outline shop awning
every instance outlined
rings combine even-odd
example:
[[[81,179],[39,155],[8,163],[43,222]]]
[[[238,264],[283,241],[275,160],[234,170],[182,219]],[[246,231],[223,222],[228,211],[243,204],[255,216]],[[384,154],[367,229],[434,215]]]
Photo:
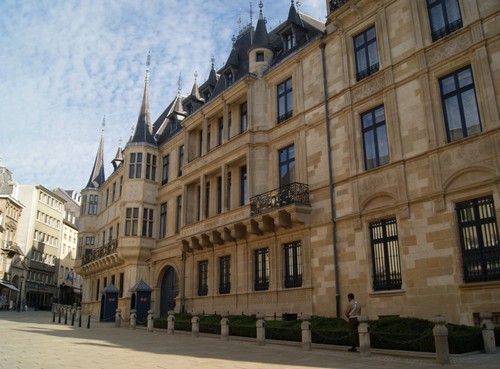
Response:
[[[14,291],[19,292],[19,290],[16,286],[9,282],[1,281],[0,280],[0,285],[4,286]]]

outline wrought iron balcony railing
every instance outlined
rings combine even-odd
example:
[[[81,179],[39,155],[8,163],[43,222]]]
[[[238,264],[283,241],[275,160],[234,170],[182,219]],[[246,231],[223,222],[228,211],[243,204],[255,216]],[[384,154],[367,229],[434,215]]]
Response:
[[[274,209],[286,206],[291,204],[310,205],[308,185],[301,183],[295,182],[290,184],[289,184],[253,197],[250,199],[251,211],[251,215],[261,214]]]
[[[108,255],[110,255],[116,253],[117,248],[118,244],[117,245],[117,240],[113,240],[103,246],[102,247],[91,250],[91,253],[83,255],[82,264],[83,265],[90,263],[90,262],[98,260]]]
[[[339,8],[348,2],[350,0],[330,0],[329,4],[330,6],[330,12],[332,12]]]

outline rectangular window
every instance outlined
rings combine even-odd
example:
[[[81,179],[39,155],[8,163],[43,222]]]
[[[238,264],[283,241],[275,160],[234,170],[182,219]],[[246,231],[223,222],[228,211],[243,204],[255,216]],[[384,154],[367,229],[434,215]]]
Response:
[[[116,182],[113,183],[112,192],[112,202],[114,202],[116,198]]]
[[[231,112],[229,112],[228,123],[228,127],[227,138],[228,142],[230,140],[232,136],[231,135],[231,127],[232,125]]]
[[[124,273],[120,273],[119,278],[119,297],[123,297],[124,281]]]
[[[205,193],[205,218],[208,218],[210,215],[210,182],[208,181],[206,182]]]
[[[232,177],[231,172],[228,172],[227,177],[227,197],[226,195],[227,203],[227,209],[230,210],[231,208],[231,202],[232,184]]]
[[[198,222],[201,218],[201,186],[196,186],[197,196],[197,212],[196,219]]]
[[[283,149],[279,150],[279,184],[280,187],[284,186],[289,185],[295,181],[295,162],[294,145],[291,145]]]
[[[240,205],[242,206],[246,204],[247,194],[247,170],[246,166],[242,166],[240,169]]]
[[[462,202],[456,204],[456,209],[462,252],[464,280],[466,283],[473,282],[496,281],[500,280],[500,247],[494,202],[492,195],[480,198]]]
[[[356,73],[357,82],[371,75],[379,70],[378,54],[376,36],[376,31],[374,25],[354,38],[354,42],[356,61],[356,68],[357,74]]]
[[[126,208],[125,232],[125,236],[137,236],[138,234],[138,226],[139,212],[139,208]]]
[[[301,241],[296,241],[284,245],[285,277],[284,284],[286,288],[300,287],[302,284],[302,271],[301,248]]]
[[[176,222],[175,233],[177,234],[180,232],[181,222],[182,201],[182,197],[180,194],[178,197],[177,195],[176,214]]]
[[[207,154],[211,149],[211,126],[209,123],[207,126],[207,140],[206,144]]]
[[[130,155],[129,174],[129,178],[141,178],[142,164],[142,153],[131,153]]]
[[[277,99],[278,107],[277,111],[278,119],[278,124],[293,116],[293,103],[292,82],[292,78],[290,78],[278,85],[277,92]]]
[[[295,39],[295,35],[293,31],[290,31],[289,33],[283,36],[284,44],[284,50],[286,51],[291,49],[294,47],[295,47],[296,42]]]
[[[440,79],[440,84],[442,104],[444,113],[448,143],[481,132],[481,125],[479,116],[472,72],[470,66],[465,68],[444,77]]]
[[[401,289],[402,281],[402,277],[400,261],[398,238],[396,219],[383,220],[370,224],[370,234],[372,254],[373,272],[373,287],[374,291]]]
[[[375,168],[388,163],[389,161],[389,155],[386,125],[384,107],[380,106],[361,115],[362,130],[363,136],[364,153],[365,169],[367,170]]]
[[[463,26],[458,0],[427,0],[427,4],[431,29],[432,40],[436,41],[459,29]]]
[[[89,195],[88,211],[88,215],[96,215],[97,213],[98,195]]]
[[[230,271],[230,265],[231,257],[228,255],[219,258],[219,293],[221,294],[225,294],[230,293],[231,286],[230,277],[231,276]]]
[[[179,152],[178,169],[178,175],[179,177],[182,176],[182,170],[184,159],[184,145],[181,145],[179,148]]]
[[[241,133],[246,131],[247,129],[247,104],[246,102],[240,105],[240,131]]]
[[[123,179],[123,176],[121,176],[120,178],[119,193],[120,198],[122,195]]]
[[[200,261],[198,265],[198,295],[201,296],[206,296],[208,293],[208,260],[203,260],[205,261]]]
[[[157,180],[156,179],[157,156],[148,153],[146,159],[146,179],[150,179],[153,181]]]
[[[107,208],[109,201],[109,189],[110,188],[106,189],[106,198],[105,205]]]
[[[217,144],[218,146],[222,145],[223,141],[223,129],[224,131],[223,124],[223,119],[221,116],[218,121],[218,137]]]
[[[222,178],[223,177],[219,176],[217,178],[217,214],[220,214],[222,211]]]
[[[163,238],[166,236],[167,232],[167,203],[163,203],[160,207],[160,215],[159,234],[159,238]]]
[[[268,290],[269,286],[269,248],[263,248],[254,251],[254,288],[256,291],[261,290]]]
[[[163,157],[162,170],[162,184],[166,184],[168,182],[169,178],[169,168],[170,162],[169,164],[170,158],[169,160],[169,155],[167,155]]]
[[[153,237],[153,230],[154,210],[152,209],[144,208],[143,211],[142,233],[143,238],[144,237]]]
[[[203,137],[203,130],[199,130],[198,132],[199,138],[198,152],[198,156],[202,156]]]
[[[256,52],[256,62],[264,62],[265,58],[264,60],[264,52]]]
[[[100,285],[100,281],[101,280],[97,279],[96,292],[95,300],[98,301],[99,301]]]

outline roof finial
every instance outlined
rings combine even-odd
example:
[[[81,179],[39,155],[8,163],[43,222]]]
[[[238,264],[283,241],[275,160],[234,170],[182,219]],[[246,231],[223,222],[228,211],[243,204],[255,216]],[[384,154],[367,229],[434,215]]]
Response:
[[[118,144],[119,148],[121,148],[122,142],[122,137],[120,137],[119,140],[119,146]]]
[[[263,13],[262,8],[263,10],[263,4],[262,0],[260,0],[258,7],[259,5],[259,19],[263,19]]]
[[[215,57],[213,54],[211,57],[211,63],[212,69],[215,69]]]
[[[196,85],[197,81],[198,73],[199,72],[195,71],[194,76],[194,82]]]
[[[233,33],[232,39],[232,43],[233,47],[234,48],[236,41],[236,37]]]
[[[104,114],[102,124],[102,128],[101,132],[102,134],[104,133],[104,129],[106,124],[106,117]]]
[[[180,94],[182,89],[182,78],[181,73],[179,73],[178,82],[178,94]]]
[[[253,1],[250,1],[250,25],[253,25]]]
[[[238,27],[238,32],[241,33],[242,29],[241,25],[242,23],[241,14],[241,10],[240,8],[239,16],[237,21]]]
[[[297,11],[300,12],[300,10],[302,3],[300,0],[298,0],[296,4],[297,6]]]

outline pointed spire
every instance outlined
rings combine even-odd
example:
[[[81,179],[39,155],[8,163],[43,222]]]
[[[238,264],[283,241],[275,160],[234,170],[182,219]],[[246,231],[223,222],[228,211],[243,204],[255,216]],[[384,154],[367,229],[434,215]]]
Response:
[[[149,79],[150,57],[150,53],[148,53],[147,61],[146,65],[147,65],[145,80],[145,84],[142,102],[138,119],[135,130],[133,136],[128,143],[146,143],[151,144],[156,146],[156,142],[152,136],[151,127],[151,122],[149,102]]]
[[[263,4],[262,0],[259,3],[259,20],[258,20],[255,32],[255,37],[252,44],[252,47],[264,47],[268,48],[269,46],[269,38],[266,26],[266,22],[264,17],[263,14]]]
[[[199,88],[197,82],[198,72],[196,71],[195,70],[194,79],[195,77],[194,82],[191,93],[190,95],[196,98],[196,99],[201,101],[201,95],[199,91]]]
[[[104,148],[104,138],[105,116],[103,119],[100,142],[97,153],[93,168],[88,182],[85,188],[93,188],[97,189],[105,182],[104,163],[104,154],[103,156]]]

